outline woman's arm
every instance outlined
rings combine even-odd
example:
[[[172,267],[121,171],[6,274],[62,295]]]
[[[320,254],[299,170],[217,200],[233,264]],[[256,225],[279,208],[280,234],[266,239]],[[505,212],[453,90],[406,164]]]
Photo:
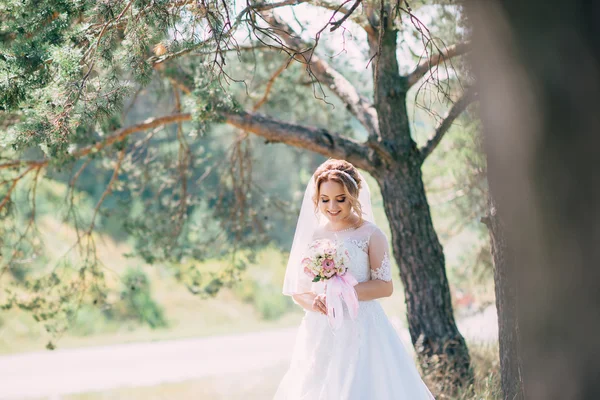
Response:
[[[355,287],[359,301],[366,301],[390,296],[393,292],[393,285],[391,277],[389,253],[389,248],[386,236],[381,230],[377,229],[371,236],[369,240],[369,262],[371,270],[371,280],[359,283]]]
[[[375,299],[379,298],[388,297],[393,293],[393,286],[392,281],[385,281],[376,279],[363,282],[361,282],[354,286],[357,293],[358,299],[360,301],[366,301]]]

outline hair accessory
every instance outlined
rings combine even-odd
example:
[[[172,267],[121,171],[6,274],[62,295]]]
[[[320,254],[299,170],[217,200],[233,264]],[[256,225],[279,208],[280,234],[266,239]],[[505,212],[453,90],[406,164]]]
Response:
[[[338,172],[344,175],[351,180],[351,181],[357,190],[358,190],[358,185],[355,179],[348,173],[342,170],[336,169],[330,169],[332,170],[327,170],[322,173],[318,176],[317,180],[323,175],[326,173],[331,172]]]

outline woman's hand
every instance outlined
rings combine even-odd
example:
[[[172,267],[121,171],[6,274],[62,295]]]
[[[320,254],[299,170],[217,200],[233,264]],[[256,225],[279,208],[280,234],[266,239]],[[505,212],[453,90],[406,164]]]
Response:
[[[327,311],[326,294],[317,294],[313,292],[305,292],[307,293],[296,294],[292,295],[295,302],[308,311],[317,312],[327,315]]]
[[[320,294],[316,295],[313,301],[312,307],[313,311],[319,312],[325,315],[327,315],[327,311],[326,294]]]

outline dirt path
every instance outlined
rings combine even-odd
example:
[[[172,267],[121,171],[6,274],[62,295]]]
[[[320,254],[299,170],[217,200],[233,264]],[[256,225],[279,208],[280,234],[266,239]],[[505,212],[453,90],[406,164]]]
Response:
[[[176,382],[229,374],[238,374],[287,364],[298,328],[283,329],[225,336],[97,347],[26,353],[0,357],[0,399],[21,399],[47,396],[58,399],[60,395],[105,390],[120,387],[150,386],[170,382]],[[468,340],[493,341],[497,338],[496,310],[492,308],[460,322],[459,327]],[[400,326],[399,321],[393,321],[407,349],[411,349],[408,331]]]

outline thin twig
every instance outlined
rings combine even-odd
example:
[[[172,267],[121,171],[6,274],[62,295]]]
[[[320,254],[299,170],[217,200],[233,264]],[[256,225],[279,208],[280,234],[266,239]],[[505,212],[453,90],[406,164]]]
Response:
[[[267,83],[265,91],[262,97],[254,106],[252,110],[255,112],[262,107],[262,106],[267,100],[273,85],[276,79],[288,66],[292,59],[288,58],[282,64],[272,75]]]
[[[424,161],[433,151],[441,141],[443,137],[452,125],[456,118],[477,98],[477,94],[470,89],[463,94],[463,95],[452,107],[448,112],[446,116],[438,126],[434,134],[423,147],[420,151],[421,155],[421,160]]]
[[[101,206],[108,194],[112,192],[112,185],[117,179],[120,169],[123,160],[126,152],[126,148],[124,147],[119,153],[116,165],[110,180],[105,189],[103,193],[95,206],[90,225],[86,233],[90,236],[95,224],[95,220]]]
[[[7,204],[10,199],[11,195],[17,184],[20,180],[30,172],[35,169],[37,169],[41,168],[41,167],[34,165],[32,165],[18,176],[12,179],[12,183],[3,199],[0,203],[0,210],[2,210],[6,204]]]
[[[339,21],[334,22],[331,24],[332,26],[330,29],[330,33],[338,29],[352,14],[358,7],[362,1],[363,0],[355,0],[355,2],[352,6]]]

